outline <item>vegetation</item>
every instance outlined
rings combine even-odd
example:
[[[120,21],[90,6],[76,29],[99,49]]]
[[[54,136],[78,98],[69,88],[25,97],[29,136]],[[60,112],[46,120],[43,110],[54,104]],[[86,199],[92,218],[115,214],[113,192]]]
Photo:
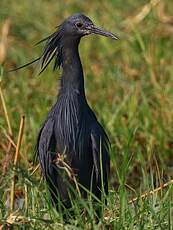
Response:
[[[40,171],[33,164],[33,156],[34,146],[40,125],[56,98],[58,86],[58,79],[62,71],[53,73],[51,68],[38,77],[33,73],[36,68],[32,66],[17,72],[7,72],[11,69],[21,65],[35,58],[41,53],[42,45],[34,46],[34,44],[54,31],[55,27],[66,17],[76,12],[82,12],[92,18],[96,25],[111,31],[119,36],[120,40],[116,42],[107,38],[93,36],[81,40],[80,51],[85,73],[85,83],[88,102],[94,110],[98,118],[106,129],[111,141],[111,166],[110,189],[107,208],[103,205],[104,218],[98,224],[94,223],[92,203],[79,200],[80,205],[86,209],[86,214],[82,216],[79,207],[74,201],[75,218],[69,218],[69,223],[64,225],[66,229],[173,229],[173,191],[171,178],[173,174],[173,67],[172,50],[173,18],[170,13],[173,8],[173,2],[169,0],[162,1],[158,0],[128,0],[123,3],[119,0],[97,1],[60,1],[43,1],[39,0],[21,1],[1,0],[0,15],[0,28],[4,28],[0,36],[1,88],[0,129],[0,229],[6,229],[12,225],[15,229],[63,229],[63,223],[61,213],[57,214],[50,204],[49,196],[44,182],[41,178]],[[18,141],[20,120],[25,114],[25,122],[20,151],[15,149],[21,145]],[[10,192],[12,188],[12,184],[15,185],[14,198],[15,207],[10,209]],[[14,162],[15,153],[19,155]],[[7,109],[8,117],[3,109]],[[138,198],[133,201],[134,196]],[[145,195],[141,196],[146,191]]]

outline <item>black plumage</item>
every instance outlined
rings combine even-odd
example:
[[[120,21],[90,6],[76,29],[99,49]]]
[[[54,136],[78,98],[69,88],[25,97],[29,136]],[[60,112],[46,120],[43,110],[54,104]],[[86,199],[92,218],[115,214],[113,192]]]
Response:
[[[93,34],[98,34],[116,39],[118,38],[110,32],[106,32],[94,26],[93,22],[87,17],[81,14],[76,14],[66,19],[58,28],[56,32],[39,42],[46,41],[43,53],[39,58],[34,61],[40,61],[41,67],[41,72],[43,72],[50,62],[54,59],[54,70],[61,67],[63,70],[60,83],[60,88],[56,102],[50,111],[46,120],[42,126],[38,137],[36,149],[42,172],[48,184],[53,203],[58,207],[59,199],[66,208],[71,207],[70,192],[74,195],[74,191],[79,192],[84,198],[87,197],[87,193],[83,187],[91,191],[100,200],[103,189],[108,194],[108,181],[110,165],[109,150],[109,143],[108,138],[103,128],[97,120],[96,116],[88,105],[85,95],[83,70],[78,50],[78,46],[81,38],[86,35]],[[79,184],[76,186],[76,180]]]

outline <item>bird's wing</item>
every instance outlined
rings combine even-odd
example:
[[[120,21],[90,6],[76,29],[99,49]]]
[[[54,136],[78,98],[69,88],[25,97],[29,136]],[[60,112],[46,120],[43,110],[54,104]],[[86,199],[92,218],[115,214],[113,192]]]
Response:
[[[48,119],[44,124],[40,132],[37,145],[37,150],[38,156],[42,171],[45,177],[46,177],[51,174],[52,168],[52,161],[55,155],[55,142],[53,130],[54,130],[54,120],[50,118],[48,118]]]
[[[99,130],[93,130],[91,133],[91,139],[92,151],[94,167],[96,175],[96,180],[98,184],[102,183],[102,180],[105,185],[107,191],[107,184],[109,173],[110,167],[109,150],[109,146],[107,138],[107,136]],[[106,193],[108,192],[106,191],[105,191]]]
[[[57,155],[56,148],[56,142],[54,132],[54,126],[55,122],[52,117],[48,117],[48,119],[44,124],[41,130],[40,131],[38,142],[38,156],[41,167],[42,172],[47,182],[51,197],[53,202],[57,208],[59,208],[58,204],[60,198],[66,207],[70,207],[71,203],[68,192],[68,188],[66,183],[64,183],[64,171],[62,168],[61,172],[56,166],[56,159]]]

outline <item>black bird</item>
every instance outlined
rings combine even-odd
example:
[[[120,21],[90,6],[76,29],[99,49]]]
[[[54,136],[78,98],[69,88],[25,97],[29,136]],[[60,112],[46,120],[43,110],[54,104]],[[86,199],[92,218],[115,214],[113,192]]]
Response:
[[[38,136],[36,151],[40,164],[42,172],[48,184],[53,203],[58,208],[61,202],[65,208],[71,208],[71,197],[70,193],[74,195],[75,190],[85,198],[87,197],[86,189],[92,192],[96,198],[101,199],[101,195],[103,191],[108,195],[108,181],[110,165],[109,150],[109,140],[102,126],[97,120],[95,115],[89,106],[86,99],[84,87],[84,79],[83,70],[78,50],[80,40],[83,36],[91,34],[97,34],[117,39],[115,35],[97,28],[89,18],[82,14],[76,14],[66,19],[57,29],[53,34],[38,43],[46,41],[45,47],[41,56],[32,62],[39,61],[41,64],[41,72],[43,72],[50,62],[55,59],[53,70],[62,67],[63,70],[60,82],[60,89],[58,95],[57,101],[50,111],[47,118],[42,126]]]

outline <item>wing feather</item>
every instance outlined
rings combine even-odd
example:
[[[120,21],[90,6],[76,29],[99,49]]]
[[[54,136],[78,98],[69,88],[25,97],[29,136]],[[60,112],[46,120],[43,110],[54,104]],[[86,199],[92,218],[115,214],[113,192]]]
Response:
[[[91,133],[91,141],[93,160],[96,177],[96,181],[99,187],[101,188],[102,179],[103,181],[103,183],[106,194],[108,193],[108,179],[110,168],[109,148],[107,137],[106,135],[99,130],[93,130]]]
[[[38,156],[43,174],[46,177],[50,175],[52,170],[52,161],[55,156],[55,148],[54,129],[54,123],[53,119],[49,118],[45,123],[42,129],[41,129],[38,142],[37,147]]]

